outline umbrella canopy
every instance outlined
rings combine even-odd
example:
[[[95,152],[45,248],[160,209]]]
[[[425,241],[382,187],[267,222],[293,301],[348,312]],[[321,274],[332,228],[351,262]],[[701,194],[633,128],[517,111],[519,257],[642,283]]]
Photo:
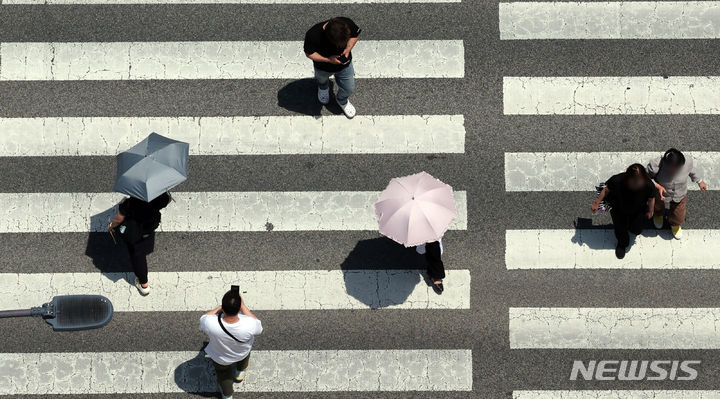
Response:
[[[124,152],[120,153],[117,157],[117,170],[114,191],[127,194],[133,197],[149,202],[187,179],[187,170],[189,151],[189,144],[167,138],[156,133],[151,133],[146,139]]]
[[[442,182],[425,172],[421,172],[413,175],[392,179],[386,189],[382,192],[378,201],[374,204],[379,223],[380,233],[407,247],[419,245],[439,240],[447,230],[453,219],[458,215],[455,204],[452,187]]]

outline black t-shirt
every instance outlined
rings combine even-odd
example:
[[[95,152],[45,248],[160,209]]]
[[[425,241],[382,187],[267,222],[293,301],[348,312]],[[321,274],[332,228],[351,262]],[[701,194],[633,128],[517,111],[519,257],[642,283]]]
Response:
[[[159,226],[161,219],[161,215],[160,210],[166,207],[170,200],[170,196],[166,193],[163,194],[149,202],[144,201],[133,197],[128,198],[121,203],[119,207],[119,213],[126,218],[137,221],[142,227],[143,235],[153,231]]]
[[[615,175],[607,180],[606,185],[610,191],[608,201],[615,210],[628,214],[633,214],[642,213],[647,211],[647,201],[651,198],[655,197],[656,189],[652,181],[648,180],[642,188],[634,191],[627,188],[622,182],[625,172]]]
[[[308,30],[305,36],[304,45],[304,52],[307,54],[317,53],[327,58],[338,56],[342,54],[345,48],[339,48],[332,44],[327,37],[323,27],[329,20],[326,20],[315,25]],[[315,67],[321,70],[329,72],[337,72],[345,68],[347,65],[332,64],[323,62],[317,62],[313,61]],[[343,17],[339,17],[349,25],[351,34],[351,38],[355,38],[359,36],[361,30],[351,19]],[[352,52],[347,59],[352,60]]]

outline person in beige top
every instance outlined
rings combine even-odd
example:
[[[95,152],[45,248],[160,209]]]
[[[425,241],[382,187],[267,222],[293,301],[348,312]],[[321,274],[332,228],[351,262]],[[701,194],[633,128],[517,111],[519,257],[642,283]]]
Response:
[[[705,191],[707,187],[697,172],[691,157],[685,155],[674,147],[665,152],[663,156],[651,160],[647,166],[647,170],[657,189],[653,222],[657,229],[663,228],[665,210],[668,209],[668,220],[674,237],[679,240],[682,235],[681,225],[685,222],[688,184],[688,176],[692,182],[697,183],[701,190]]]

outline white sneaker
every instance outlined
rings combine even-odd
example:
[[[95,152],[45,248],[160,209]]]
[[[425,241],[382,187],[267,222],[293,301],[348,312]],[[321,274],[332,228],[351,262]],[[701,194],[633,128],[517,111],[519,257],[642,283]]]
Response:
[[[145,296],[149,294],[150,293],[149,284],[148,287],[142,287],[142,285],[140,283],[138,278],[136,278],[135,281],[135,287],[137,288],[141,295]]]
[[[234,382],[236,383],[240,383],[245,379],[246,375],[246,371],[244,370],[242,371],[236,371],[234,375]]]
[[[336,101],[346,116],[350,119],[352,119],[356,114],[356,110],[354,106],[348,101],[345,105],[340,104],[336,98]]]
[[[322,89],[318,88],[318,99],[320,103],[324,105],[328,104],[330,99],[329,88],[325,89]]]

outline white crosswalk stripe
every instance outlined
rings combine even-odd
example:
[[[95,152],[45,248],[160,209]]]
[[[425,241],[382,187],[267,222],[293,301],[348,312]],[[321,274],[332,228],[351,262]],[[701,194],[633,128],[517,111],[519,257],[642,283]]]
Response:
[[[149,279],[152,283],[152,295],[140,297],[130,282],[134,282],[134,273],[40,273],[0,274],[0,309],[16,309],[33,302],[39,297],[93,293],[106,296],[113,304],[115,311],[129,312],[152,311],[200,311],[210,309],[217,305],[217,293],[224,291],[230,281],[242,286],[242,293],[252,310],[301,310],[386,308],[397,309],[468,309],[470,302],[470,270],[447,270],[448,279],[452,282],[452,288],[442,295],[436,295],[425,281],[426,277],[417,270],[320,270],[248,271],[244,270],[233,272],[222,271],[204,272],[150,272]],[[173,298],[184,298],[180,302]]]
[[[720,77],[716,76],[633,76],[629,77],[503,77],[503,94],[504,114],[509,115],[641,115],[674,114],[682,115],[693,114],[720,114]]]
[[[163,220],[160,231],[283,231],[376,230],[378,226],[373,204],[379,196],[380,192],[324,191],[320,192],[176,192],[172,194],[175,202],[163,211]],[[57,232],[105,232],[109,221],[116,211],[115,205],[125,197],[121,194],[115,193],[0,193],[0,201],[4,206],[0,214],[0,233]],[[466,230],[467,224],[466,193],[458,190],[454,195],[459,216],[451,224],[451,229]]]
[[[505,186],[507,191],[594,191],[597,184],[605,181],[612,175],[623,172],[630,164],[639,163],[646,165],[650,160],[661,156],[663,151],[646,152],[541,152],[505,153]],[[720,190],[720,152],[706,152],[684,151],[684,155],[692,157],[694,167],[707,185],[707,190]],[[689,183],[688,190],[699,190],[698,185]]]
[[[509,308],[510,347],[514,349],[523,348],[550,349],[720,349],[720,308]]]
[[[513,391],[513,399],[716,399],[720,398],[720,391],[714,390],[577,390],[573,391],[567,390],[549,390],[545,391]]]
[[[468,391],[472,389],[471,350],[392,350],[254,351],[251,356],[252,368],[244,382],[233,387],[241,392],[378,391]],[[0,373],[0,394],[8,395],[19,394],[41,395],[52,394],[160,393],[181,392],[216,392],[217,386],[210,362],[197,352],[88,352],[80,353],[0,353],[0,370],[13,371]],[[432,378],[428,377],[437,369],[443,370],[442,374]]]
[[[8,42],[0,43],[0,80],[108,80],[189,79],[298,79],[312,76],[312,65],[304,55],[302,42],[288,41],[258,42],[204,42]],[[353,48],[356,78],[462,78],[464,74],[464,49],[462,40],[362,40]],[[270,69],[264,65],[274,65]]]
[[[720,230],[698,230],[684,229],[682,240],[674,240],[669,230],[647,230],[635,237],[625,258],[621,260],[617,259],[614,252],[617,242],[612,229],[564,229],[560,230],[506,230],[506,266],[509,270],[518,269],[720,269],[720,259],[707,254],[717,252],[720,248]]]
[[[507,40],[549,39],[720,39],[720,1],[629,1],[565,2],[529,2],[501,2],[499,8],[500,39]]]
[[[369,116],[359,115],[349,121],[344,115],[317,117],[309,116],[231,117],[206,117],[148,118],[136,117],[0,118],[0,156],[70,156],[115,155],[141,141],[151,132],[189,143],[191,155],[267,155],[290,154],[369,154],[392,153],[463,153],[466,141],[463,115],[381,115]]]
[[[139,4],[274,4],[278,5],[297,4],[379,4],[406,3],[460,3],[462,0],[3,0],[2,4],[6,5],[21,4],[31,4],[35,5],[46,4],[85,4],[89,5],[112,4],[120,4],[124,5]]]

